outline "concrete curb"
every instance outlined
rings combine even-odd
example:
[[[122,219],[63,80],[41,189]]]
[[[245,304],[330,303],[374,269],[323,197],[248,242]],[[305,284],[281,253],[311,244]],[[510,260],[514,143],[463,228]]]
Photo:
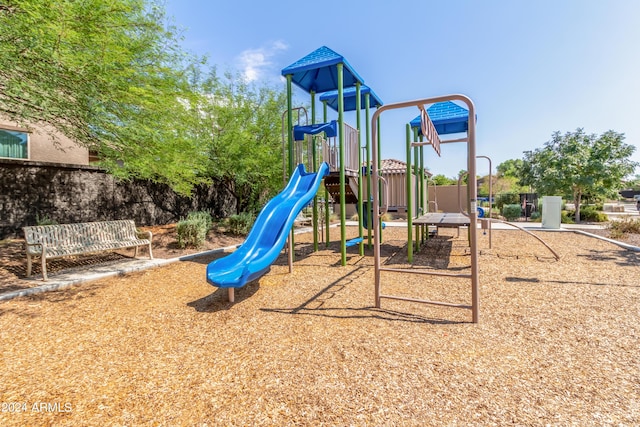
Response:
[[[568,230],[575,233],[584,235],[590,237],[599,238],[597,239],[603,240],[621,247],[628,250],[636,252],[640,252],[640,247],[628,244],[601,236],[594,234],[581,230]]]

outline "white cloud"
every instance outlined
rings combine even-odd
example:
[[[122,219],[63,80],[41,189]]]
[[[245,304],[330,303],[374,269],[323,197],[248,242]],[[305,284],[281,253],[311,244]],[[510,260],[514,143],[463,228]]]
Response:
[[[248,49],[242,52],[238,57],[239,66],[245,79],[249,82],[255,81],[261,78],[263,73],[272,65],[271,58],[281,51],[288,49],[288,45],[282,41],[278,40],[267,45],[256,49]]]

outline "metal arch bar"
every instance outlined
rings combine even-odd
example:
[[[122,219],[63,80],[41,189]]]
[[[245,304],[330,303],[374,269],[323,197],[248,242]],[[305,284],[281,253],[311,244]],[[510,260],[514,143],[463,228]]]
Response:
[[[483,155],[478,155],[477,158],[483,158],[489,161],[489,211],[488,216],[489,220],[487,221],[489,233],[489,248],[492,249],[492,221],[490,220],[492,217],[492,206],[493,190],[492,183],[493,179],[492,170],[492,161],[490,157]]]
[[[379,177],[378,162],[379,151],[377,146],[378,136],[378,121],[381,114],[388,110],[399,109],[413,107],[424,108],[424,105],[453,100],[461,101],[468,107],[469,123],[466,140],[468,148],[468,171],[469,175],[468,186],[468,196],[470,200],[471,208],[469,214],[470,222],[475,224],[477,220],[477,193],[476,170],[476,147],[475,106],[470,98],[461,94],[452,94],[443,96],[383,105],[376,110],[371,120],[372,138],[372,169],[374,181]],[[474,226],[470,233],[471,269],[471,307],[473,323],[479,323],[479,274],[477,240],[477,231]],[[380,281],[381,266],[380,253],[380,240],[378,232],[374,236],[374,270],[375,304],[378,309],[381,304]],[[380,215],[373,215],[373,228],[377,230],[380,223]],[[379,192],[373,192],[374,206],[379,206],[380,200]]]

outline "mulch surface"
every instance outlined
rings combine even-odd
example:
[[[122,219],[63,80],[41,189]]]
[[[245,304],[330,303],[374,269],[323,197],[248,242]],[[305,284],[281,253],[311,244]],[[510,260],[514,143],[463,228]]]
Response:
[[[53,292],[0,303],[1,368],[0,373],[0,425],[164,425],[235,426],[258,425],[360,426],[401,425],[640,425],[640,268],[640,255],[599,239],[566,232],[537,232],[562,258],[558,260],[536,240],[518,231],[493,231],[492,247],[488,248],[488,236],[479,232],[481,323],[473,324],[468,310],[383,300],[381,309],[374,306],[372,250],[360,257],[357,246],[348,249],[347,266],[340,266],[339,229],[332,229],[331,245],[313,253],[309,233],[296,236],[296,263],[291,274],[283,254],[264,277],[236,291],[236,304],[227,303],[226,292],[207,285],[204,272],[211,257],[200,257],[158,268]],[[412,267],[406,260],[406,228],[389,227],[384,231],[382,251],[385,266],[468,273],[470,260],[465,234],[445,231],[421,248]],[[387,273],[382,276],[383,293],[458,303],[469,303],[470,281],[438,276]],[[350,238],[356,228],[347,228]]]
[[[26,258],[23,241],[19,239],[9,239],[0,242],[0,293],[13,291],[35,287],[43,284],[39,259],[34,262],[31,278],[26,278]],[[141,231],[152,231],[152,249],[154,258],[167,259],[193,254],[209,250],[233,246],[243,242],[244,237],[231,235],[214,231],[209,232],[208,237],[202,246],[197,248],[192,247],[180,248],[177,243],[176,232],[176,224],[169,224],[156,226],[140,227]],[[91,270],[92,266],[102,265],[130,260],[134,255],[134,248],[115,251],[47,260],[47,269],[50,279],[54,279],[56,273],[74,270]],[[143,259],[149,257],[145,248],[140,248],[138,257]]]

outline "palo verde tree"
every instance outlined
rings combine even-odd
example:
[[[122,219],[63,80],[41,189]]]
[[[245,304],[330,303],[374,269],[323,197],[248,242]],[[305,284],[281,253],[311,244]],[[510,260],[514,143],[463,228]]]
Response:
[[[199,78],[199,90],[203,95],[197,111],[202,124],[198,130],[198,139],[202,148],[210,159],[206,173],[214,182],[223,186],[234,196],[237,213],[247,212],[256,213],[283,185],[282,140],[282,114],[286,108],[286,94],[283,88],[277,89],[264,84],[246,82],[239,76],[228,72],[221,76],[214,69],[203,78]]]
[[[176,32],[167,25],[163,6],[156,0],[1,0],[0,8],[0,116],[27,127],[36,126],[48,129],[54,142],[57,134],[62,134],[99,153],[106,167],[113,173],[122,177],[139,177],[167,183],[180,193],[188,193],[195,184],[208,181],[204,171],[207,164],[206,154],[191,135],[194,124],[192,111],[198,102],[198,95],[191,86],[184,70],[186,64],[196,61],[181,50]]]
[[[558,132],[553,133],[551,140],[545,143],[543,148],[524,152],[524,159],[520,172],[521,184],[530,185],[539,193],[548,195],[559,194],[571,197],[576,207],[576,222],[580,222],[580,203],[583,195],[598,195],[604,197],[613,194],[624,178],[633,172],[637,164],[630,159],[635,150],[634,146],[624,143],[624,134],[610,130],[599,136],[595,134],[586,134],[581,127],[574,132],[568,132],[563,135]]]

